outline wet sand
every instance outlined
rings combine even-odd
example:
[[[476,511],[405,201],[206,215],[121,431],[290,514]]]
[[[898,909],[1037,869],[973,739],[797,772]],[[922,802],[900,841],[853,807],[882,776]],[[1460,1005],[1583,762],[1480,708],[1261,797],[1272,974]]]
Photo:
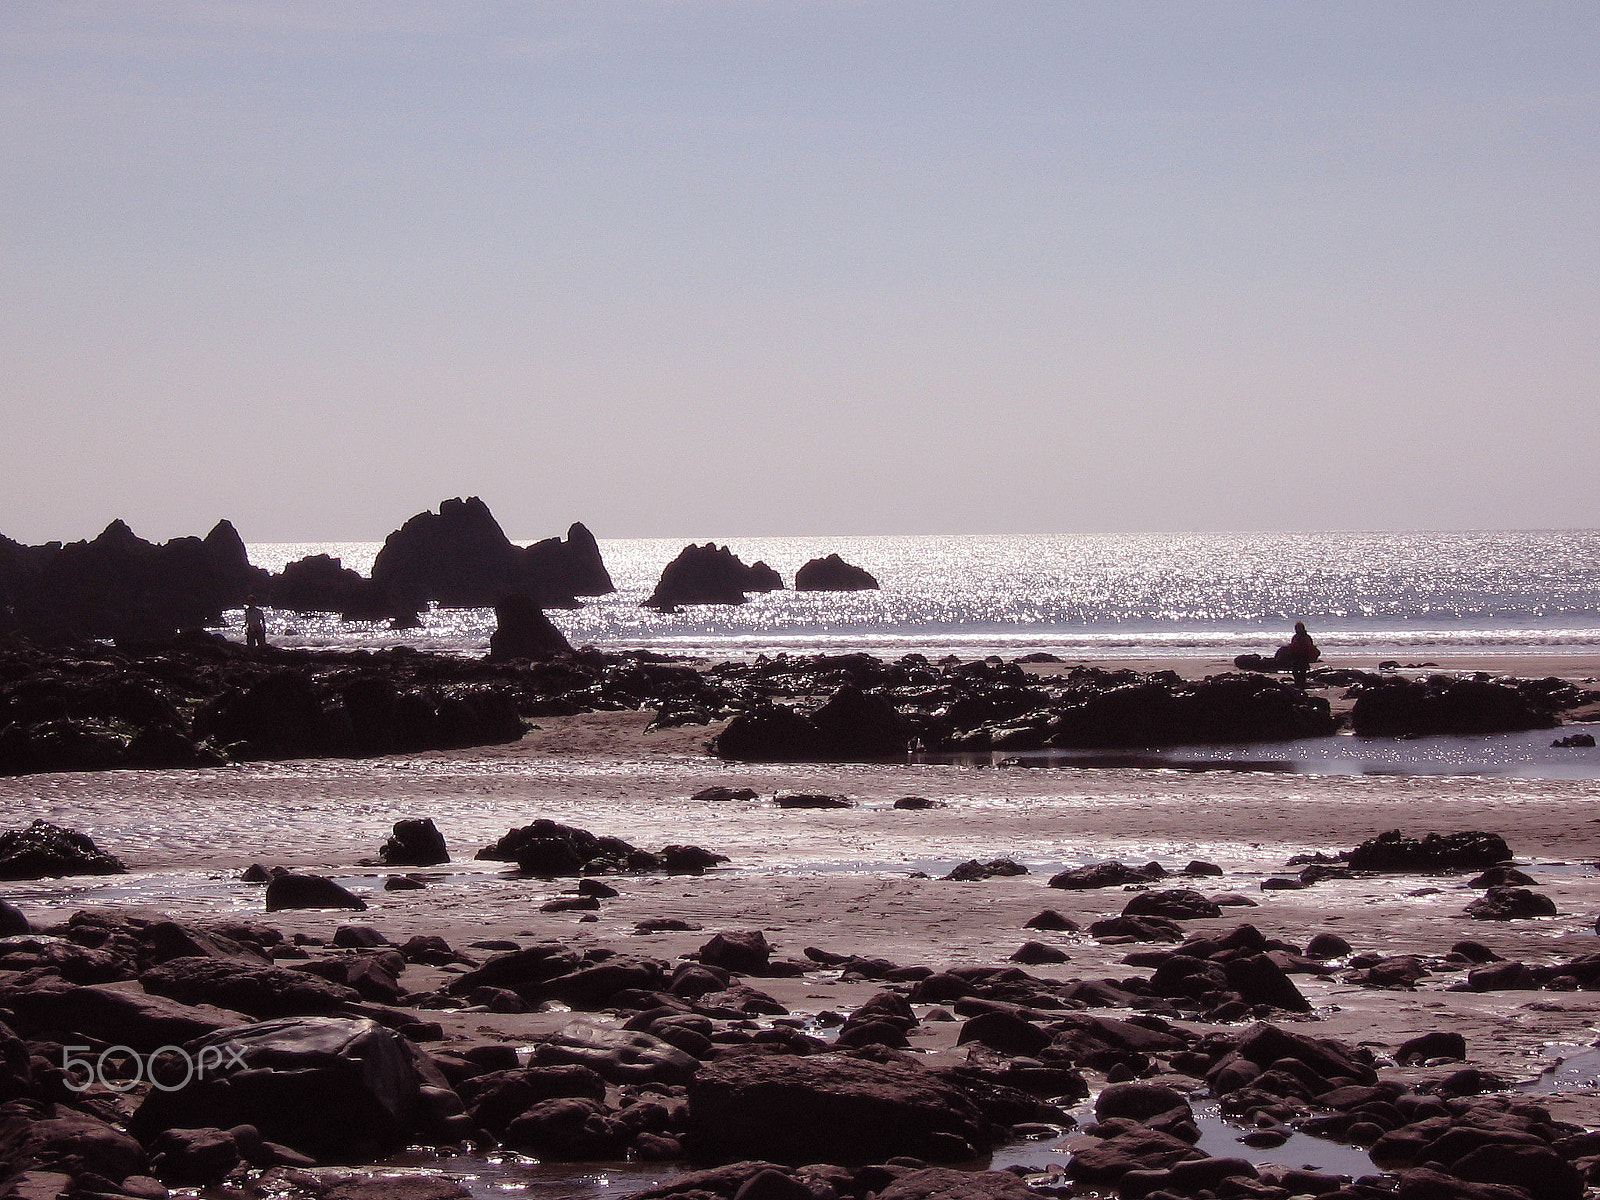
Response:
[[[323,937],[349,921],[373,925],[393,939],[436,932],[458,947],[489,938],[601,944],[666,959],[694,950],[718,930],[762,929],[781,957],[800,957],[807,947],[887,958],[902,965],[999,964],[1030,937],[1060,945],[1070,962],[1031,970],[1054,978],[1142,976],[1120,960],[1132,947],[1100,944],[1082,934],[1037,934],[1022,925],[1046,906],[1083,923],[1122,911],[1123,890],[1070,892],[1046,886],[1061,867],[1109,858],[1181,869],[1192,858],[1216,862],[1224,877],[1171,884],[1242,895],[1255,903],[1185,927],[1224,930],[1244,920],[1298,947],[1321,930],[1340,933],[1360,952],[1441,956],[1460,938],[1480,939],[1502,956],[1541,964],[1599,951],[1600,781],[1476,777],[1326,776],[1160,770],[1013,770],[961,765],[726,765],[704,754],[707,726],[644,733],[649,713],[617,712],[545,720],[517,745],[362,761],[317,760],[216,770],[44,775],[0,780],[6,828],[40,816],[87,832],[130,865],[132,876],[5,885],[2,891],[40,924],[92,903],[135,904],[190,919],[244,916]],[[1304,1031],[1387,1048],[1434,1028],[1464,1032],[1473,1064],[1528,1082],[1557,1054],[1595,1042],[1600,992],[1448,992],[1463,975],[1440,969],[1411,991],[1375,991],[1328,978],[1294,977],[1318,1011]],[[1321,883],[1302,891],[1261,891],[1292,854],[1343,849],[1390,828],[1415,834],[1471,829],[1499,832],[1558,907],[1559,916],[1497,924],[1466,918],[1467,875],[1374,877]],[[537,911],[569,882],[521,879],[471,855],[509,829],[543,816],[649,847],[688,841],[730,856],[730,865],[701,877],[622,877],[594,920]],[[251,861],[314,868],[347,882],[372,903],[368,913],[263,913],[262,890],[234,879]],[[418,892],[383,892],[384,870],[366,865],[396,819],[433,817],[458,861],[418,872],[431,886]],[[799,1013],[849,1009],[878,989],[813,975],[793,980],[751,980]],[[573,1018],[571,1014],[432,1013],[453,1037],[530,1039]],[[938,879],[957,861],[1011,856],[1030,872],[967,884]],[[1545,1097],[1565,1119],[1600,1126],[1600,1096],[1589,1086]],[[771,799],[780,790],[847,794],[856,806],[838,810],[779,810]],[[927,1022],[912,1044],[936,1057],[957,1057],[954,1023]],[[703,925],[703,931],[639,936],[636,921],[672,916]],[[690,800],[709,784],[754,787],[760,798],[732,803]],[[412,967],[403,980],[414,991],[436,985],[434,969]],[[942,807],[897,811],[894,799],[923,795]]]

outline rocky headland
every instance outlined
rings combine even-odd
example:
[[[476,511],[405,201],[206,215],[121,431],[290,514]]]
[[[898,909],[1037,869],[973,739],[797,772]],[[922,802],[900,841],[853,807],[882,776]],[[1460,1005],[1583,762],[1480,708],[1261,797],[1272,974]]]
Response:
[[[420,513],[388,536],[368,579],[324,553],[295,561],[276,576],[250,564],[243,541],[230,522],[220,521],[205,538],[180,538],[156,545],[139,538],[124,522],[114,521],[93,541],[26,546],[0,536],[0,631],[47,639],[93,638],[142,643],[217,624],[227,610],[241,608],[253,595],[261,605],[301,612],[333,612],[355,621],[389,620],[404,628],[415,623],[417,610],[432,602],[447,607],[491,607],[513,594],[523,594],[541,608],[577,608],[580,597],[608,594],[614,589],[593,535],[583,524],[572,524],[565,539],[551,538],[523,548],[512,544],[480,498],[443,500],[437,512]]]

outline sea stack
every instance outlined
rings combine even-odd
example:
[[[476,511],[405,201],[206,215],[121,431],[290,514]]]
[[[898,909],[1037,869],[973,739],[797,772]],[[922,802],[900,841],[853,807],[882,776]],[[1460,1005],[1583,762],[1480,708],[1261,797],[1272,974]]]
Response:
[[[880,586],[876,578],[863,568],[847,563],[835,552],[824,557],[810,560],[800,568],[795,577],[795,591],[842,591],[875,590]]]
[[[709,542],[703,545],[690,544],[665,568],[652,595],[643,605],[666,611],[685,605],[724,604],[733,605],[746,603],[746,592],[765,592],[783,589],[782,579],[776,571],[763,562],[746,565],[728,547]]]

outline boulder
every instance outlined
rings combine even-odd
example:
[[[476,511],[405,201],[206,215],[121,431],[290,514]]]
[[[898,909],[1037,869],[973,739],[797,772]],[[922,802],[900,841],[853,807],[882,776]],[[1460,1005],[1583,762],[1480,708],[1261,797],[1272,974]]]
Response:
[[[718,785],[714,785],[697,791],[690,799],[694,801],[713,802],[745,801],[758,799],[759,794],[754,788],[730,788]]]
[[[475,857],[480,860],[515,861],[524,873],[550,877],[607,871],[650,870],[660,868],[658,858],[619,838],[599,836],[587,830],[546,819],[539,819],[526,826],[512,829],[494,844],[479,851]]]
[[[1521,887],[1494,886],[1489,888],[1484,896],[1468,904],[1464,910],[1472,919],[1504,921],[1557,915],[1556,904],[1546,895]]]
[[[605,1103],[587,1098],[562,1098],[542,1101],[532,1106],[507,1127],[502,1141],[508,1148],[529,1153],[546,1162],[618,1158],[633,1132],[614,1116]]]
[[[1222,916],[1220,907],[1200,893],[1191,889],[1167,889],[1159,891],[1135,893],[1125,905],[1122,915],[1130,917],[1157,917],[1172,920],[1187,920]]]
[[[249,1021],[241,1012],[206,1002],[191,1002],[149,993],[128,982],[73,986],[60,980],[45,980],[29,987],[9,987],[0,992],[0,1002],[14,1013],[19,1031],[30,1036],[79,1035],[114,1045],[121,1044],[146,1052],[164,1046],[181,1044]]]
[[[1467,1044],[1464,1035],[1456,1031],[1435,1031],[1408,1039],[1395,1050],[1393,1056],[1396,1062],[1405,1065],[1414,1065],[1437,1059],[1465,1060],[1467,1052]]]
[[[1087,890],[1151,882],[1158,877],[1144,868],[1127,866],[1117,860],[1066,869],[1052,877],[1047,886],[1069,890]]]
[[[1410,737],[1434,735],[1474,735],[1518,730],[1551,728],[1560,722],[1541,701],[1541,697],[1512,685],[1484,680],[1434,676],[1419,681],[1392,676],[1358,686],[1350,717],[1353,731],[1360,736]]]
[[[770,703],[761,703],[736,715],[709,745],[715,754],[726,760],[753,762],[807,761],[819,759],[821,752],[821,738],[811,721],[791,707]]]
[[[1008,858],[999,858],[982,862],[972,858],[960,864],[942,878],[947,881],[969,882],[986,880],[990,878],[1015,876],[1029,873],[1026,867]]]
[[[263,1138],[324,1161],[371,1161],[415,1141],[439,1136],[438,1106],[429,1094],[447,1094],[443,1078],[406,1041],[371,1020],[300,1016],[236,1027],[188,1043],[185,1048],[196,1061],[215,1058],[218,1067],[180,1089],[150,1092],[128,1123],[131,1132],[144,1139],[170,1128],[255,1126]]]
[[[37,819],[25,828],[0,833],[0,880],[25,880],[80,875],[126,874],[126,867],[114,856],[101,850],[87,835]]]
[[[497,626],[490,639],[489,661],[517,659],[541,660],[572,652],[567,640],[529,596],[520,591],[506,596],[495,604]]]
[[[268,912],[290,909],[348,909],[365,912],[367,903],[334,881],[322,876],[286,872],[273,877],[266,887],[265,904]]]
[[[908,749],[915,730],[884,695],[864,692],[853,685],[847,685],[834,692],[824,704],[811,715],[810,721],[817,734],[819,755],[827,758],[852,761],[879,758],[902,758]]]
[[[847,797],[820,793],[790,793],[776,795],[773,802],[782,809],[841,809],[854,807],[854,802]]]
[[[21,1170],[55,1169],[76,1176],[90,1174],[117,1184],[130,1176],[147,1174],[145,1154],[137,1140],[95,1116],[59,1104],[15,1100],[0,1106],[0,1163],[7,1167],[6,1176]]]
[[[258,1019],[332,1014],[344,1005],[361,999],[356,990],[303,971],[267,966],[249,966],[213,959],[192,957],[171,960],[141,973],[140,983],[150,995],[163,996],[189,1005],[204,1004],[243,1012]]]
[[[588,1068],[607,1081],[617,1084],[655,1083],[673,1085],[687,1084],[702,1066],[697,1060],[663,1039],[641,1032],[599,1027],[576,1022],[535,1044],[532,1055],[532,1066],[574,1064]]]
[[[15,906],[4,900],[0,900],[0,938],[31,933],[31,926],[25,914]]]
[[[697,1157],[715,1162],[750,1157],[797,1164],[824,1161],[845,1164],[872,1162],[908,1155],[934,1162],[970,1159],[996,1142],[996,1132],[966,1093],[923,1068],[892,1062],[878,1062],[830,1054],[806,1057],[786,1055],[741,1056],[704,1065],[689,1084],[686,1148]]]
[[[1386,872],[1416,872],[1481,870],[1512,859],[1512,852],[1501,835],[1480,831],[1466,831],[1449,834],[1431,833],[1419,840],[1392,829],[1362,843],[1348,853],[1348,864],[1353,869]]]
[[[700,964],[742,974],[761,975],[766,973],[773,950],[760,930],[720,932],[700,948],[698,953]]]
[[[880,586],[876,578],[864,569],[846,562],[836,553],[831,553],[825,557],[809,560],[796,573],[794,586],[796,591],[843,591],[876,590]]]
[[[430,866],[449,862],[449,855],[444,838],[430,818],[400,820],[394,824],[392,835],[380,849],[381,864],[387,866]]]
[[[1067,1165],[1067,1173],[1073,1180],[1098,1188],[1112,1187],[1129,1172],[1170,1168],[1181,1161],[1206,1157],[1186,1142],[1167,1133],[1140,1125],[1135,1126],[1075,1151]]]

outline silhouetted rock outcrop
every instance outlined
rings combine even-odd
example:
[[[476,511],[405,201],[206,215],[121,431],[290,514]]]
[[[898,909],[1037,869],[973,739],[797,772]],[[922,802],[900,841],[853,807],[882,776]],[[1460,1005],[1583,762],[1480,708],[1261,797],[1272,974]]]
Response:
[[[714,752],[724,759],[750,761],[823,760],[857,760],[901,757],[908,751],[916,727],[896,710],[888,698],[849,685],[840,688],[809,717],[785,706],[767,705],[737,715],[713,742]]]
[[[187,537],[156,545],[138,537],[125,523],[117,519],[92,541],[30,547],[0,538],[0,605],[9,605],[17,628],[27,634],[159,641],[178,630],[197,628],[216,622],[227,608],[240,606],[251,591],[267,582],[267,573],[249,565],[242,542],[229,522],[219,522],[204,539]]]
[[[1351,712],[1352,728],[1359,735],[1412,736],[1447,734],[1476,734],[1552,727],[1560,723],[1551,711],[1550,694],[1537,686],[1540,681],[1497,682],[1484,679],[1458,679],[1446,676],[1433,676],[1423,680],[1388,678],[1356,687],[1357,698]]]
[[[1512,852],[1501,835],[1484,831],[1465,831],[1448,834],[1430,833],[1420,839],[1407,836],[1395,829],[1361,843],[1346,855],[1349,866],[1355,869],[1387,872],[1398,871],[1432,871],[1481,870],[1512,859]]]
[[[525,549],[512,545],[482,499],[473,497],[441,501],[438,513],[426,512],[416,515],[388,537],[373,565],[372,578],[396,603],[418,607],[432,600],[446,607],[487,607],[514,592],[524,592],[540,607],[578,607],[577,595],[601,595],[613,590],[593,535],[579,523],[571,527],[567,541],[548,539]]]
[[[781,577],[763,561],[746,566],[728,547],[709,542],[703,545],[690,544],[665,568],[654,591],[644,606],[667,610],[683,605],[719,604],[744,604],[747,592],[765,592],[783,589]]]
[[[127,870],[118,859],[102,850],[86,835],[36,819],[27,828],[0,833],[0,879],[33,879],[80,875],[122,874]]]
[[[489,658],[494,661],[514,659],[544,659],[571,652],[571,645],[533,600],[524,593],[512,593],[495,605],[497,627],[490,640]]]
[[[396,607],[382,587],[351,569],[343,566],[340,558],[318,553],[287,564],[282,572],[272,580],[269,594],[272,607],[299,612],[336,612],[350,620],[375,620],[388,619],[396,614]]]
[[[795,590],[841,591],[874,590],[880,588],[877,579],[863,568],[847,563],[835,552],[823,558],[812,559],[806,563],[795,573]]]

